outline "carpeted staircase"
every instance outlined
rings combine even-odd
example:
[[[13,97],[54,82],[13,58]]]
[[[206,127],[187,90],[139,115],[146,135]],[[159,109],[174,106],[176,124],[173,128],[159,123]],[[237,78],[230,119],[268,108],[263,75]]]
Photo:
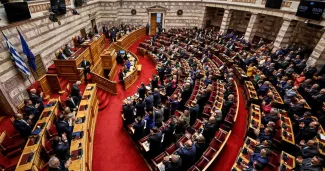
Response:
[[[99,100],[99,111],[101,111],[107,107],[110,101],[110,99],[111,95],[106,91],[99,88],[97,90],[97,96]]]

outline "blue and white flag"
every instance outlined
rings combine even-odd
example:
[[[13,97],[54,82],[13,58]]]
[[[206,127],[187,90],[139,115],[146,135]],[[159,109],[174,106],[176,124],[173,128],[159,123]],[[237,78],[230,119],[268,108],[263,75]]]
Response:
[[[27,66],[20,55],[19,54],[9,40],[2,31],[3,36],[5,37],[8,48],[11,55],[11,58],[12,60],[20,71],[27,77],[31,76],[30,75],[30,72]]]
[[[37,67],[36,69],[35,57],[33,53],[31,51],[27,43],[22,35],[18,29],[17,30],[19,34],[22,46],[23,52],[26,56],[28,60],[28,62],[31,68],[35,71],[36,71]]]

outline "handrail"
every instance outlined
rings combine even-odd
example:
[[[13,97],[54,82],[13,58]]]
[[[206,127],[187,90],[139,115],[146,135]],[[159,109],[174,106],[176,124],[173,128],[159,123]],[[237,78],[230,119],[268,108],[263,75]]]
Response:
[[[109,92],[113,94],[117,94],[117,85],[116,81],[112,81],[100,75],[102,74],[95,72],[98,71],[98,67],[101,67],[98,65],[101,65],[101,61],[98,61],[94,66],[91,71],[90,73],[92,77],[92,81],[97,84],[98,87]]]

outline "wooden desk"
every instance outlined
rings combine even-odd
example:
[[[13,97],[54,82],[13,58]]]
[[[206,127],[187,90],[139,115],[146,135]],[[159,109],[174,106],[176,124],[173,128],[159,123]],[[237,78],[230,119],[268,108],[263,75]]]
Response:
[[[92,58],[92,63],[93,65],[98,62],[99,59],[100,61],[100,55],[104,48],[105,41],[105,37],[102,33],[102,35],[95,36],[91,41],[85,42],[80,45],[83,47],[89,48],[90,52],[91,60]]]
[[[81,100],[78,111],[76,117],[76,123],[73,130],[73,136],[78,133],[83,132],[83,136],[72,139],[70,149],[70,153],[73,154],[72,160],[72,164],[69,166],[69,170],[84,171],[92,170],[92,161],[94,132],[96,124],[97,116],[98,112],[98,108],[97,89],[96,84],[88,84],[84,92],[83,97],[89,96],[88,99]],[[78,157],[78,150],[82,150],[82,155]],[[78,122],[79,118],[83,118],[84,122],[80,123]],[[89,106],[86,108],[81,106]],[[92,87],[92,89],[88,88]]]
[[[124,86],[125,91],[127,89],[131,86],[132,86],[134,82],[138,79],[139,74],[137,68],[136,68],[138,63],[138,59],[137,56],[130,52],[129,54],[129,58],[132,66],[130,67],[130,71],[127,72],[125,77],[123,79],[124,84],[123,84]]]
[[[244,101],[247,107],[251,102],[257,102],[259,101],[257,93],[253,84],[251,81],[244,81],[244,94],[245,98],[244,98],[245,100]]]
[[[271,91],[273,93],[274,97],[274,101],[271,102],[276,104],[274,105],[278,105],[276,106],[279,107],[283,106],[284,102],[283,102],[282,98],[276,89],[271,83],[269,86],[269,91]]]
[[[23,150],[19,160],[17,164],[16,170],[18,171],[33,170],[37,171],[37,169],[42,168],[47,161],[42,161],[41,158],[41,154],[44,138],[45,140],[46,131],[51,125],[51,123],[54,119],[58,112],[58,100],[56,99],[51,99],[47,105],[52,105],[46,107],[40,116],[40,118],[36,123],[32,131],[32,132],[36,130],[41,129],[40,133],[37,135],[39,136],[38,140],[34,143],[32,142],[35,136],[30,136]],[[41,125],[42,125],[41,128],[37,127]]]
[[[295,168],[296,166],[296,158],[288,153],[287,153],[284,151],[282,151],[281,154],[279,171],[280,171],[282,166],[284,165],[287,169],[291,170]],[[285,155],[286,157],[287,155],[287,159],[286,161],[283,159]]]
[[[235,76],[240,82],[241,83],[245,80],[249,79],[248,78],[245,71],[237,65],[235,63],[232,68],[233,68]]]
[[[142,28],[138,28],[138,29],[133,31],[128,34],[124,35],[123,37],[118,40],[117,41],[117,45],[118,45],[126,49],[127,49],[137,40],[142,37],[146,35],[146,28],[144,27],[140,27]]]
[[[291,120],[288,116],[281,115],[280,123],[281,127],[281,136],[282,140],[293,145],[295,145],[294,133],[293,130]],[[287,136],[286,136],[282,133],[286,132],[287,134]],[[286,125],[286,128],[283,128],[283,125]]]
[[[261,117],[262,119],[261,113],[260,106],[255,104],[251,104],[249,112],[250,112],[249,119],[249,129],[253,130],[252,131],[258,128],[260,128],[261,122]]]

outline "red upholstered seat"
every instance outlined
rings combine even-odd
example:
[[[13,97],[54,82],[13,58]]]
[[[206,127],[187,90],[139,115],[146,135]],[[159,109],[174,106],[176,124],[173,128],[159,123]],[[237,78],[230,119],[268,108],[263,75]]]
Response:
[[[208,158],[207,160],[203,155],[196,163],[195,165],[198,169],[203,170],[205,167],[209,162]]]
[[[15,170],[17,164],[20,157],[20,155],[16,155],[14,158],[10,159],[4,156],[0,153],[0,169],[6,171],[11,171]]]
[[[192,166],[189,170],[188,168],[188,171],[199,171],[201,170],[196,167],[197,166]]]
[[[56,125],[52,123],[49,128],[48,130],[47,128],[47,131],[49,138],[50,139],[56,136],[58,136],[58,131],[57,133]]]
[[[213,148],[212,147],[208,147],[204,153],[203,155],[208,159],[211,160],[213,158],[217,151]]]
[[[177,149],[177,147],[175,143],[171,144],[165,151],[168,155],[170,155],[174,153]]]
[[[192,127],[196,130],[197,130],[201,127],[203,123],[199,120],[197,119],[195,123]]]
[[[44,150],[48,156],[50,156],[54,154],[54,150],[53,150],[51,142],[45,138],[43,146],[44,148]]]
[[[157,156],[153,159],[152,158],[152,162],[157,166],[160,162],[162,162],[164,157],[168,155],[164,152],[163,152]]]
[[[222,142],[219,142],[221,141],[216,139],[216,138],[212,138],[214,139],[210,142],[210,147],[211,147],[216,150],[219,150],[220,147]]]
[[[25,140],[19,137],[20,136],[13,138],[9,137],[5,130],[4,132],[1,133],[0,138],[0,151],[5,155],[6,155],[12,152],[17,150],[21,150],[21,148],[23,148],[25,144]]]

